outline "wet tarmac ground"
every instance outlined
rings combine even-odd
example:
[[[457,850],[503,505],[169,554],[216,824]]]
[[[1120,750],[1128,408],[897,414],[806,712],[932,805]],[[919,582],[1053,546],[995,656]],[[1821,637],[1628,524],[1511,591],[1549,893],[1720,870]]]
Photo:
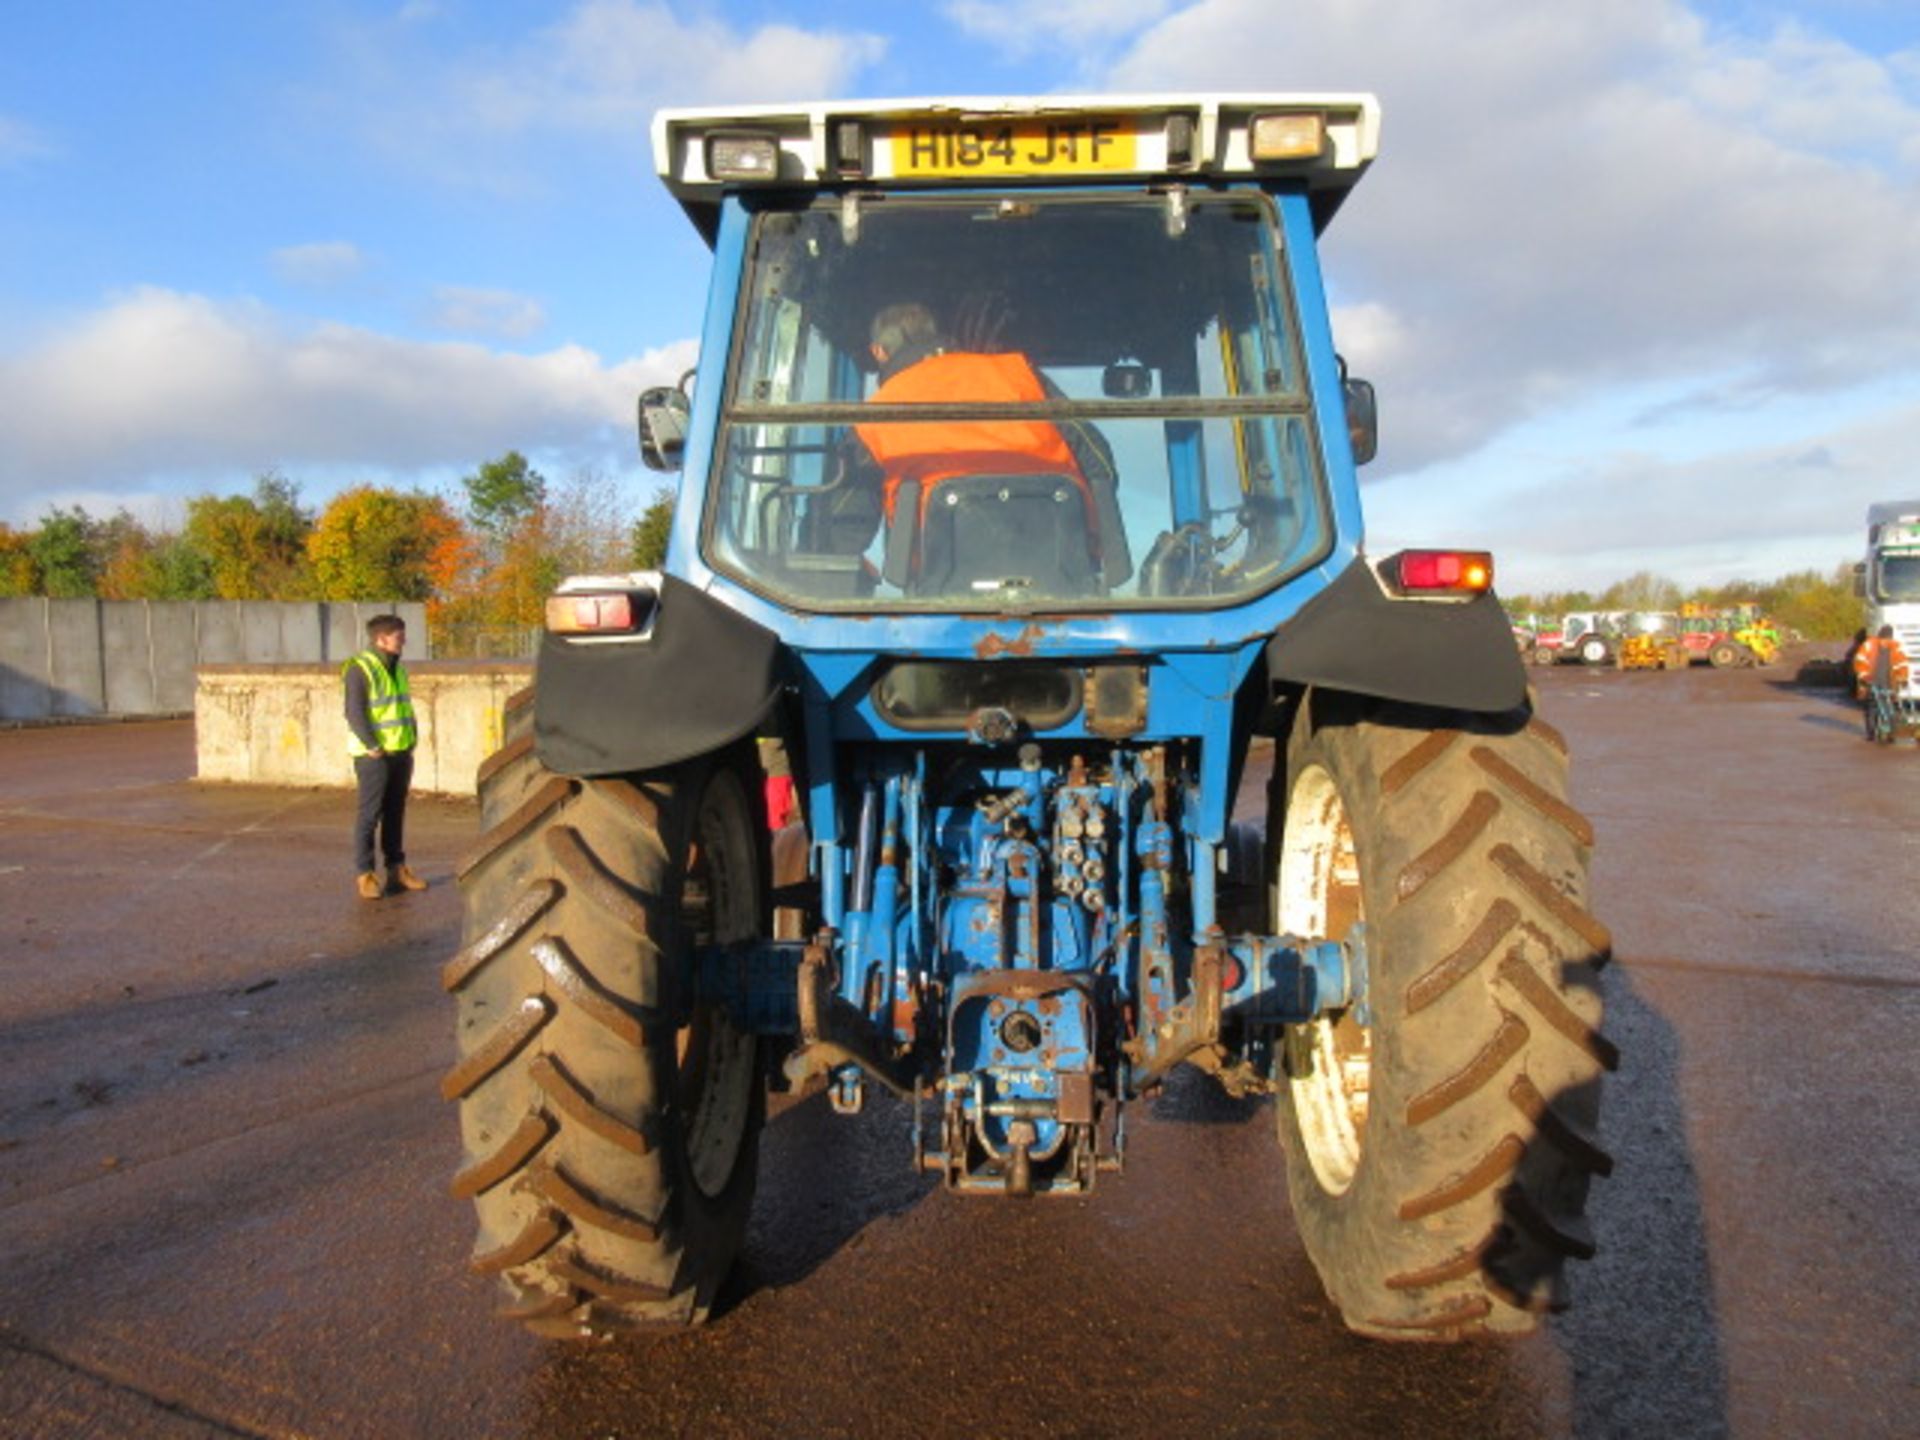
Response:
[[[1775,670],[1619,675],[1564,669],[1540,676],[1542,712],[1570,738],[1576,799],[1595,820],[1595,907],[1616,934],[1607,1028],[1626,1055],[1607,1092],[1604,1137],[1619,1163],[1591,1208],[1601,1255],[1575,1271],[1575,1307],[1530,1340],[1446,1348],[1380,1346],[1341,1329],[1292,1233],[1269,1106],[1229,1101],[1196,1075],[1131,1114],[1128,1168],[1087,1201],[1019,1204],[945,1197],[908,1170],[905,1110],[882,1102],[841,1121],[817,1098],[777,1108],[763,1143],[759,1195],[738,1281],[709,1328],[650,1343],[581,1350],[539,1343],[492,1318],[492,1284],[465,1272],[470,1215],[445,1189],[458,1157],[455,1119],[435,1088],[452,1055],[452,1016],[437,977],[459,929],[452,867],[476,824],[472,805],[415,798],[409,856],[433,888],[369,905],[352,897],[346,794],[194,785],[190,725],[174,722],[0,731],[0,1436],[570,1437],[681,1435],[1891,1436],[1920,1434],[1920,900],[1920,750],[1866,746],[1854,709]]]

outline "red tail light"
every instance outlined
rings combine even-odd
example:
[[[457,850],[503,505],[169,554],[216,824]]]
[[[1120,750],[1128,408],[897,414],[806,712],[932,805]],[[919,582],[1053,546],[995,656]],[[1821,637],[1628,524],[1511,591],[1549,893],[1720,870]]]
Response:
[[[650,604],[636,605],[634,596],[628,593],[575,593],[550,596],[545,605],[545,628],[551,633],[565,635],[616,634],[631,632],[650,610]]]
[[[1445,550],[1406,550],[1389,557],[1379,565],[1380,575],[1397,594],[1423,596],[1471,596],[1490,590],[1493,579],[1493,560],[1490,552]]]

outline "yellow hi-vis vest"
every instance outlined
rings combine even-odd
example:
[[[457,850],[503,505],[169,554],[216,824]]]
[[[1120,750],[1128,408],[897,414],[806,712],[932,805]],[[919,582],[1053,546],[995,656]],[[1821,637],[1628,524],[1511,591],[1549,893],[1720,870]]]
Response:
[[[358,666],[366,678],[368,689],[368,715],[383,752],[408,752],[416,746],[417,734],[405,665],[396,662],[390,674],[380,651],[370,649],[354,655],[342,668],[343,679],[349,666]],[[369,751],[349,727],[347,741],[349,755],[356,757],[367,755]]]

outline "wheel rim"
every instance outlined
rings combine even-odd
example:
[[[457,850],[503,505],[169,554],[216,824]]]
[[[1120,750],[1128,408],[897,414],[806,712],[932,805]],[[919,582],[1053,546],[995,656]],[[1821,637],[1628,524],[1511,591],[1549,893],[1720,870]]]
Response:
[[[675,1102],[681,1116],[682,1139],[691,1180],[704,1196],[717,1197],[730,1183],[749,1124],[755,1080],[754,1039],[736,1030],[719,1008],[697,1001],[675,1037]],[[696,821],[683,888],[681,910],[683,932],[693,946],[750,938],[755,927],[750,843],[737,787],[723,779],[709,788]]]
[[[1342,1195],[1353,1183],[1364,1149],[1371,1076],[1371,1043],[1368,1031],[1345,1012],[1292,1028],[1294,1066],[1288,1083],[1306,1154],[1317,1181],[1329,1194]],[[1325,769],[1314,765],[1303,772],[1291,792],[1285,826],[1278,881],[1280,930],[1286,933],[1340,940],[1363,918],[1359,869],[1351,826],[1334,780]]]

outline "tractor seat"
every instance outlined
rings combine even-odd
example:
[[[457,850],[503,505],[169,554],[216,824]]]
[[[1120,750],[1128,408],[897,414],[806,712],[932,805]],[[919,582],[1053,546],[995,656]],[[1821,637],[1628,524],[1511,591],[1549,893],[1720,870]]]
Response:
[[[1036,597],[1082,597],[1101,593],[1098,563],[1081,486],[1070,475],[1053,473],[964,475],[939,482],[926,502],[917,563],[907,578],[907,590],[916,596],[962,595],[974,590],[997,590],[1009,583]],[[904,487],[896,516],[910,516],[919,494],[917,485]]]

